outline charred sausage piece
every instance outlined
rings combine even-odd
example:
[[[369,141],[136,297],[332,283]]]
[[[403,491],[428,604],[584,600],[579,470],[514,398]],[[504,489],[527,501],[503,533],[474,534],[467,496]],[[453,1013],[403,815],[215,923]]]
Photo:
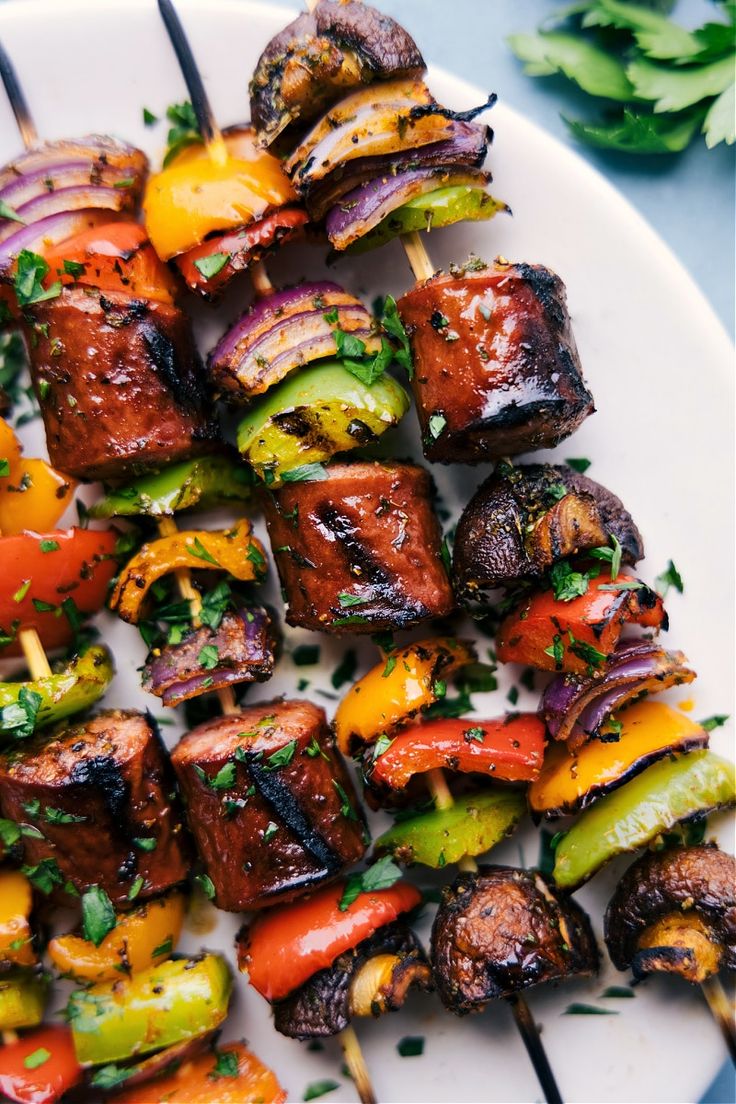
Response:
[[[334,1036],[346,1028],[355,1014],[380,1015],[384,1012],[397,1010],[403,1005],[411,988],[415,986],[426,991],[432,988],[431,970],[424,951],[410,928],[403,922],[397,921],[383,927],[355,947],[338,957],[331,966],[318,972],[286,998],[273,1003],[274,1025],[281,1034],[291,1038],[302,1039]],[[367,1001],[362,992],[365,981],[372,994]],[[374,986],[370,974],[381,980],[377,991]]]
[[[189,634],[181,642],[154,649],[147,659],[143,677],[143,687],[160,697],[165,705],[172,707],[191,698],[245,682],[264,681],[272,676],[274,663],[274,636],[270,618],[266,610],[258,607],[225,613],[216,631],[204,625]],[[203,663],[203,651],[208,647],[207,662]]]
[[[250,87],[252,121],[264,142],[270,144],[287,129],[305,125],[355,88],[373,81],[415,76],[425,71],[425,63],[414,41],[398,23],[359,0],[321,0],[311,13],[301,15],[270,41],[257,63]]]
[[[387,462],[364,462],[329,466],[324,480],[287,484],[266,500],[265,511],[270,539],[288,606],[288,624],[326,632],[365,632],[405,628],[452,612],[454,600],[441,555],[441,532],[431,504],[432,483],[426,470],[410,464]]]
[[[564,286],[558,276],[540,265],[498,263],[458,275],[440,274],[419,285],[398,300],[398,310],[411,342],[415,369],[412,384],[417,405],[425,456],[432,461],[472,463],[543,448],[551,448],[570,435],[594,409],[593,398],[585,386],[568,313]]]
[[[433,925],[431,955],[435,980],[442,1001],[450,1010],[460,1015],[480,1010],[491,1000],[512,995],[533,985],[574,975],[590,975],[598,970],[598,952],[588,917],[575,902],[556,893],[546,879],[538,872],[502,866],[484,866],[475,874],[461,873],[452,885],[443,889],[442,901]]]
[[[214,885],[218,907],[234,912],[258,908],[289,900],[337,877],[344,865],[357,861],[365,851],[365,827],[349,778],[328,731],[324,711],[306,701],[281,701],[259,704],[200,725],[181,740],[171,757],[186,803],[189,823],[203,864]]]
[[[736,970],[736,860],[711,844],[646,853],[625,872],[609,904],[605,919],[605,939],[613,963],[620,970],[631,968],[637,980],[654,972],[676,973],[693,983],[699,983],[723,968]]]
[[[44,419],[49,455],[54,466],[81,479],[115,479],[143,469],[161,466],[210,449],[216,436],[215,424],[205,411],[202,369],[186,316],[178,308],[161,302],[135,300],[116,293],[92,293],[86,288],[64,289],[58,297],[33,306],[34,338],[29,344],[32,379]]]
[[[150,717],[134,711],[110,710],[96,716],[84,724],[61,729],[49,739],[46,733],[0,755],[0,811],[5,818],[32,825],[34,831],[24,837],[24,857],[28,865],[49,864],[53,881],[60,886],[68,880],[81,892],[96,883],[106,891],[115,904],[125,904],[136,879],[143,879],[138,895],[140,899],[163,892],[186,878],[189,868],[189,852],[178,805],[173,796],[173,779],[163,745]]]
[[[643,540],[631,516],[617,497],[598,483],[564,466],[534,464],[514,466],[503,462],[481,486],[465,508],[458,524],[454,549],[453,572],[457,593],[469,599],[477,597],[484,588],[510,587],[522,581],[538,579],[557,561],[609,544],[613,535],[621,543],[623,564],[634,564],[644,556]]]

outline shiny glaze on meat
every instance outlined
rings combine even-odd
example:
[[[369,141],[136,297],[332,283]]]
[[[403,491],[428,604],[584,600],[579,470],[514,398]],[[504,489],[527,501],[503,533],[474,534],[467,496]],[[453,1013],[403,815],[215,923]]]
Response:
[[[266,498],[265,511],[270,539],[288,605],[287,623],[324,632],[372,632],[382,629],[405,628],[451,612],[455,603],[441,556],[441,532],[431,504],[432,483],[426,470],[411,464],[392,462],[360,462],[352,464],[333,464],[327,470],[328,479],[288,484]]]
[[[156,895],[184,880],[189,872],[189,850],[166,754],[150,716],[133,711],[112,710],[103,712],[83,724],[63,728],[54,734],[44,733],[0,755],[0,815],[9,819],[34,826],[41,834],[24,835],[24,861],[31,866],[51,859],[60,875],[59,885],[68,880],[81,892],[97,883],[116,904],[125,904],[137,877],[144,879],[137,898]],[[153,848],[135,841],[155,841]]]
[[[146,468],[162,466],[209,449],[217,433],[205,406],[200,363],[187,318],[178,308],[159,302],[135,300],[116,293],[105,294],[74,287],[34,307],[34,325],[28,341],[32,379],[44,419],[50,460],[55,467],[81,479],[118,478]]]
[[[217,907],[239,912],[287,901],[337,877],[343,866],[358,861],[365,850],[365,828],[349,777],[328,731],[324,711],[306,701],[273,701],[250,706],[236,713],[205,722],[183,737],[171,756],[186,804],[188,821],[206,871],[215,886]],[[211,784],[223,769],[231,773],[232,785]],[[269,758],[295,741],[284,763]]]
[[[413,386],[426,458],[443,462],[478,462],[543,448],[552,448],[573,432],[594,409],[592,397],[585,385],[567,310],[564,285],[556,275],[540,265],[498,263],[454,276],[441,274],[415,287],[398,301],[398,310],[411,341],[414,361]]]

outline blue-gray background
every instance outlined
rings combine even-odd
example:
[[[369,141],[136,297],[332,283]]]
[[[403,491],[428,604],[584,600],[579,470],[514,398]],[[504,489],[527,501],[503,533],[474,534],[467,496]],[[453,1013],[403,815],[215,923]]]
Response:
[[[416,38],[427,61],[440,66],[488,90],[582,154],[607,177],[653,225],[699,284],[730,334],[734,333],[734,183],[735,147],[720,146],[708,151],[701,136],[683,154],[639,157],[592,150],[573,141],[561,119],[560,112],[572,118],[596,115],[596,101],[578,92],[563,77],[528,78],[504,41],[511,32],[532,31],[550,14],[566,6],[566,0],[373,0],[376,6],[397,18]],[[689,28],[721,17],[717,5],[709,0],[678,0],[672,16]]]
[[[593,117],[596,102],[577,92],[563,77],[528,78],[504,42],[509,33],[532,31],[553,12],[565,6],[565,0],[373,0],[376,6],[397,18],[416,38],[426,60],[488,90],[582,154],[607,177],[651,223],[698,283],[731,336],[734,332],[734,194],[736,147],[721,146],[708,151],[701,137],[680,155],[636,157],[593,150],[572,141],[559,113],[572,117]],[[678,0],[672,16],[689,28],[720,17],[717,5],[707,0]],[[735,1104],[736,1090],[733,1068],[727,1064],[704,1098],[704,1104]]]

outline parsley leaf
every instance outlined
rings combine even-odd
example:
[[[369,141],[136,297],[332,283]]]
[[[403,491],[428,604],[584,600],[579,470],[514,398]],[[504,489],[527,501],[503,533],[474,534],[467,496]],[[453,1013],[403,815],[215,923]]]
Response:
[[[422,1036],[405,1036],[397,1043],[396,1048],[398,1053],[402,1058],[420,1056],[424,1053],[425,1038]]]
[[[0,198],[0,218],[7,219],[18,223],[22,225],[26,224],[24,219],[18,215],[17,211]]]
[[[208,670],[212,670],[216,668],[219,662],[219,649],[214,645],[208,644],[203,646],[198,655],[197,660],[203,669]]]
[[[302,1099],[305,1103],[322,1097],[340,1087],[340,1083],[329,1079],[319,1080],[308,1085],[305,1090]]]
[[[33,734],[38,713],[43,700],[40,694],[25,687],[21,687],[18,693],[17,701],[6,706],[0,708],[0,731],[12,733],[16,738],[26,738]]]
[[[45,1064],[51,1057],[50,1051],[44,1047],[40,1047],[25,1057],[23,1063],[24,1067],[28,1070],[34,1070]]]
[[[97,885],[92,885],[82,896],[82,932],[85,939],[90,941],[98,948],[107,934],[116,927],[116,918],[114,908],[106,891]]]
[[[575,570],[571,566],[567,561],[559,561],[550,568],[549,573],[555,600],[559,601],[568,602],[587,593],[589,582],[589,575]]]
[[[204,546],[198,537],[195,537],[191,543],[187,547],[189,554],[215,566],[219,566],[218,562]]]
[[[382,307],[379,312],[381,325],[384,329],[399,345],[394,351],[394,359],[398,365],[404,369],[409,379],[413,378],[414,370],[410,341],[399,315],[395,299],[388,294],[383,301]]]
[[[699,723],[702,728],[709,732],[726,724],[730,715],[713,715],[700,721]]]
[[[326,470],[322,463],[316,462],[297,467],[288,471],[281,473],[281,479],[283,483],[306,481],[322,481],[328,478]]]
[[[237,1053],[232,1051],[220,1051],[216,1053],[216,1062],[214,1067],[208,1076],[212,1080],[223,1078],[234,1078],[238,1076],[239,1072],[239,1062]]]
[[[194,266],[207,281],[220,273],[231,258],[231,253],[216,252],[194,260]]]
[[[591,461],[586,458],[568,458],[565,462],[568,467],[581,474],[585,473],[591,465]]]
[[[297,746],[297,739],[294,738],[281,748],[266,757],[265,763],[268,770],[275,770],[288,765],[292,762]]]
[[[43,257],[31,251],[24,249],[19,252],[16,262],[16,270],[13,281],[15,293],[19,306],[23,307],[28,306],[57,297],[61,292],[61,281],[56,281],[47,290],[43,286],[43,280],[49,272],[49,266]]]
[[[348,875],[339,905],[339,910],[344,912],[361,894],[388,888],[394,885],[402,876],[402,871],[389,856],[384,856],[366,870]]]
[[[185,101],[180,104],[171,104],[166,111],[166,117],[172,125],[168,132],[167,139],[167,147],[163,163],[165,169],[185,147],[195,144],[201,144],[202,140],[196,116],[190,101]]]
[[[664,598],[672,587],[682,594],[684,591],[684,584],[682,578],[673,561],[670,559],[665,570],[655,578],[655,586],[659,594]]]
[[[92,1075],[90,1082],[92,1086],[105,1090],[113,1089],[124,1083],[131,1075],[135,1069],[122,1067],[111,1063],[96,1070]]]

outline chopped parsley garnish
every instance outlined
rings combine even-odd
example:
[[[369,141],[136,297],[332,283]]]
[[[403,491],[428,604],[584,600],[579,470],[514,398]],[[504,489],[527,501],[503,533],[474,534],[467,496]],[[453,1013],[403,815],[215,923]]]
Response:
[[[142,114],[144,125],[149,126],[155,125],[160,119],[151,111],[147,107],[143,107]]]
[[[729,719],[730,715],[712,715],[700,721],[699,723],[702,728],[709,732],[726,724]]]
[[[180,104],[171,104],[166,111],[166,117],[172,125],[168,132],[166,153],[163,162],[163,167],[166,168],[184,148],[194,144],[202,144],[202,139],[194,109],[190,101],[185,101]]]
[[[430,436],[433,440],[437,440],[441,435],[447,424],[447,419],[442,413],[435,413],[430,416],[428,423],[428,431]]]
[[[46,895],[52,892],[53,888],[64,883],[64,879],[56,861],[52,858],[47,858],[33,866],[23,865],[20,870],[29,880],[34,887]]]
[[[338,600],[341,608],[348,608],[364,604],[370,600],[368,597],[346,593],[342,593],[338,595]]]
[[[153,949],[152,956],[154,958],[162,956],[167,956],[171,954],[173,947],[173,939],[170,935],[160,944]]]
[[[278,824],[270,820],[263,833],[263,841],[266,843],[270,842],[274,837],[278,830]]]
[[[217,561],[204,546],[198,537],[195,537],[191,543],[187,547],[189,554],[197,558],[216,566],[220,566]]]
[[[552,565],[549,574],[555,600],[567,602],[584,595],[588,589],[590,574],[574,570],[568,562],[563,560]]]
[[[563,1013],[565,1015],[619,1015],[618,1011],[613,1009],[603,1008],[579,1002],[574,1002],[568,1006]]]
[[[43,281],[49,272],[49,266],[43,257],[31,251],[24,249],[19,252],[16,262],[16,270],[13,281],[16,298],[20,307],[28,306],[57,297],[61,292],[62,287],[60,281],[56,281],[46,289],[43,285]]]
[[[294,738],[281,748],[266,757],[265,762],[267,770],[275,770],[288,765],[292,762],[297,748],[297,739]]]
[[[328,478],[327,472],[323,464],[316,462],[297,467],[288,471],[281,473],[281,479],[283,483],[306,481],[322,481]]]
[[[402,871],[389,856],[384,856],[366,870],[348,875],[339,905],[339,911],[346,911],[349,907],[361,894],[388,888],[394,885],[402,876]]]
[[[17,701],[1,708],[0,713],[0,730],[11,733],[17,738],[25,738],[31,736],[35,730],[36,720],[43,700],[40,694],[22,686],[18,693]]]
[[[22,225],[26,224],[24,219],[18,215],[17,211],[0,198],[0,218],[7,219],[18,223]]]
[[[544,649],[544,654],[549,656],[554,660],[556,668],[560,670],[564,657],[564,649],[560,634],[555,634],[551,645]]]
[[[346,683],[352,680],[357,669],[357,658],[356,653],[351,649],[347,649],[342,660],[331,675],[331,683],[334,689],[338,690]]]
[[[207,874],[199,874],[195,876],[194,881],[205,897],[210,900],[214,899],[216,893],[214,884],[211,879]]]
[[[340,1087],[340,1083],[329,1079],[323,1079],[309,1084],[305,1089],[302,1100],[306,1102],[318,1099]]]
[[[96,946],[100,946],[106,935],[116,927],[116,918],[114,908],[106,891],[97,885],[92,885],[82,896],[82,929],[83,937],[91,942]]]
[[[586,458],[567,458],[565,461],[566,465],[575,471],[581,474],[585,473],[591,465],[592,462]]]
[[[314,665],[318,663],[320,658],[320,647],[317,645],[298,645],[292,653],[292,661],[297,666],[301,666]]]
[[[219,662],[219,649],[214,645],[208,644],[203,646],[198,655],[197,660],[201,667],[205,670],[212,670],[216,668]]]
[[[611,542],[611,547],[600,547],[592,549],[589,554],[593,558],[606,562],[610,565],[610,576],[612,580],[616,579],[620,571],[622,558],[622,549],[619,541],[614,534],[609,534]]]
[[[655,586],[659,594],[664,598],[672,587],[681,594],[684,592],[684,584],[681,576],[673,561],[670,559],[665,570],[655,578]]]
[[[121,1067],[113,1063],[111,1063],[100,1068],[93,1073],[89,1083],[93,1086],[105,1090],[113,1089],[122,1084],[129,1078],[134,1071],[134,1068],[129,1068]]]
[[[397,1043],[396,1048],[399,1054],[402,1058],[420,1056],[424,1053],[425,1038],[422,1036],[405,1036]]]
[[[29,1070],[34,1070],[45,1064],[51,1057],[49,1050],[43,1047],[39,1047],[24,1058],[23,1063],[24,1067]]]
[[[347,820],[357,821],[358,818],[354,809],[351,801],[345,790],[337,780],[333,779],[332,784],[341,802],[340,812]]]
[[[41,540],[39,546],[41,552],[45,554],[58,550],[60,546],[58,542],[53,539],[46,538]]]
[[[237,1053],[230,1051],[220,1051],[216,1053],[216,1062],[213,1070],[209,1073],[208,1077],[213,1080],[224,1078],[234,1078],[238,1076],[239,1072],[239,1062]]]
[[[194,266],[206,280],[209,280],[221,272],[224,267],[231,260],[231,254],[223,252],[216,252],[193,261]]]
[[[232,788],[235,783],[236,775],[236,764],[231,761],[224,764],[211,779],[202,768],[195,763],[194,770],[200,780],[214,790],[222,790]]]
[[[21,839],[21,833],[19,825],[15,822],[6,818],[0,818],[0,841],[6,850],[10,850]]]

